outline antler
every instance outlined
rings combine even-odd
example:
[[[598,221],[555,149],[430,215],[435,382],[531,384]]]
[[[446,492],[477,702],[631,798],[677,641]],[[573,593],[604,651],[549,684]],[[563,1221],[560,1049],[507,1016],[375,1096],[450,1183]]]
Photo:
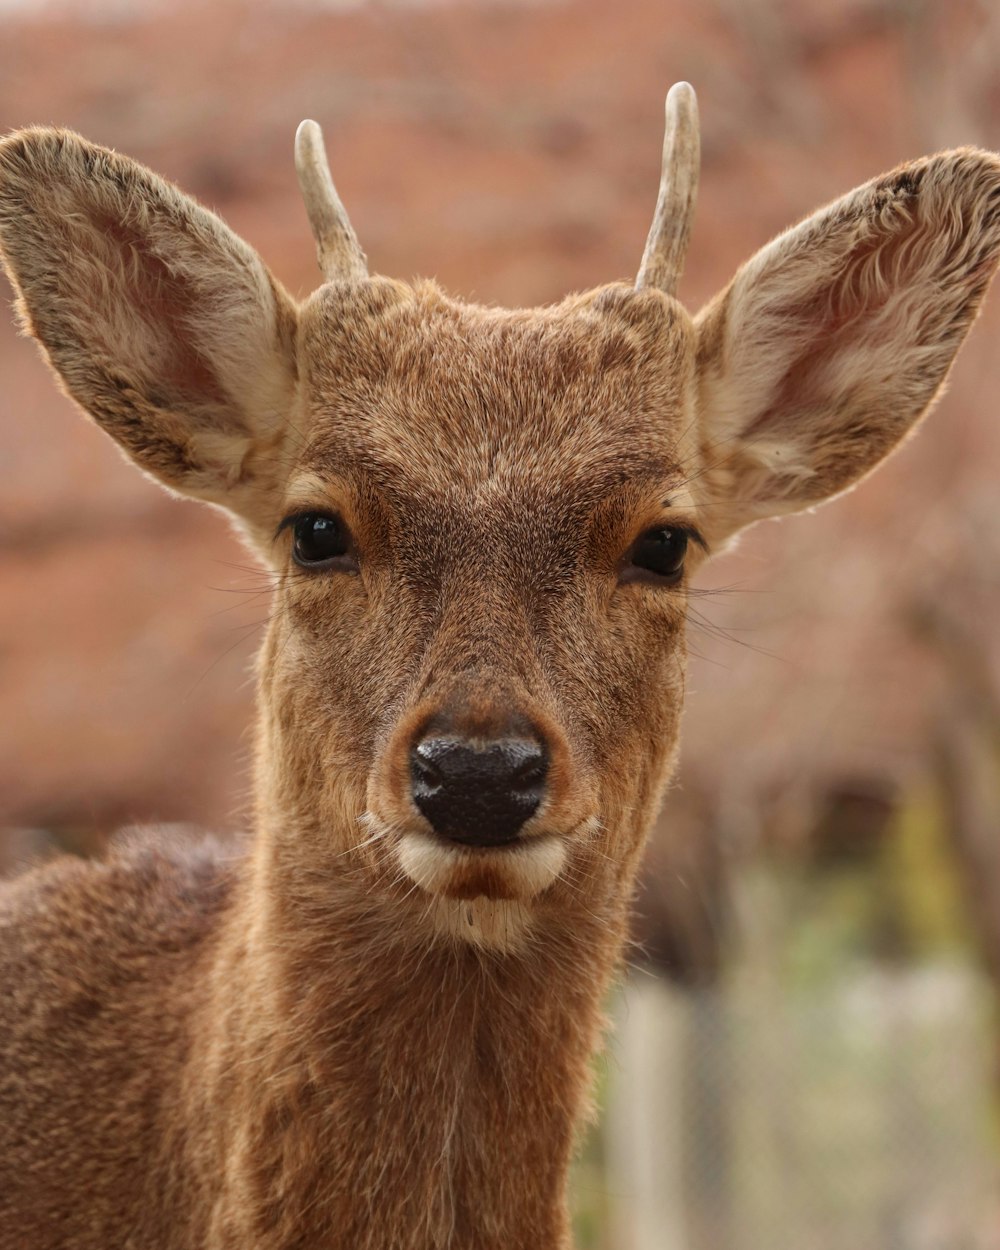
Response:
[[[697,193],[700,159],[699,125],[696,95],[690,84],[681,81],[672,87],[666,98],[666,126],[660,187],[654,217],[635,284],[637,288],[656,287],[671,295],[675,294],[683,268],[692,222]]]
[[[314,120],[303,120],[299,126],[295,138],[295,160],[297,173],[311,227],[316,240],[319,265],[325,281],[361,281],[368,276],[367,261],[334,186],[327,161],[321,128]]]

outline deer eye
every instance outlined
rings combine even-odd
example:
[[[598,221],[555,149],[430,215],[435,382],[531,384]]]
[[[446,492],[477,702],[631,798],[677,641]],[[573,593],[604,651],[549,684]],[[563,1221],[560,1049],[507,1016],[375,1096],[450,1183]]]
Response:
[[[311,568],[328,567],[356,568],[350,535],[344,523],[337,517],[329,514],[316,512],[299,514],[289,518],[283,523],[282,528],[291,527],[293,532],[293,558],[298,565]]]
[[[682,578],[685,558],[691,535],[686,528],[665,526],[647,531],[636,540],[627,556],[623,575],[625,580],[642,580],[662,582],[668,585],[676,585]]]

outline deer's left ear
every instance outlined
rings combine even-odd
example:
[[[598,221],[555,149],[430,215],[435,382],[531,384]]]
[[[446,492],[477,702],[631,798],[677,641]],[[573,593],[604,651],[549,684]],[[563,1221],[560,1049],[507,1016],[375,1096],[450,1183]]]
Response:
[[[964,148],[908,164],[853,191],[774,240],[738,271],[734,281],[698,315],[698,390],[711,530],[716,541],[759,519],[808,508],[849,488],[880,462],[914,426],[935,397],[974,318],[1000,258],[1000,157]]]

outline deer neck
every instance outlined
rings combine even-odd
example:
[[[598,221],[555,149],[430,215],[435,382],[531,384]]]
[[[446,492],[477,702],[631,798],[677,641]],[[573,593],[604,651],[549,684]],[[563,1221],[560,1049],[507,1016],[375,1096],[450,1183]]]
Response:
[[[625,909],[621,900],[548,925],[515,954],[484,951],[446,939],[417,942],[360,879],[338,878],[323,902],[266,854],[258,855],[245,886],[253,905],[237,910],[217,963],[212,1014],[227,1021],[227,1039],[205,1066],[209,1102],[216,1107],[216,1139],[230,1180],[216,1215],[219,1245],[230,1244],[219,1231],[233,1226],[232,1243],[264,1247],[350,1246],[353,1250],[552,1249],[569,1245],[565,1192],[575,1133],[587,1105],[591,1061],[602,1027],[601,1002],[620,951]]]

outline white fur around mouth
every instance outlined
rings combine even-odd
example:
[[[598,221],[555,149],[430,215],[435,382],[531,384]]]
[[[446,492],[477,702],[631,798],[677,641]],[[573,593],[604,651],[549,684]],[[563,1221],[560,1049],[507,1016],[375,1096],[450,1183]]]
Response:
[[[443,894],[454,879],[456,872],[474,862],[482,863],[487,858],[509,887],[511,896],[520,900],[530,899],[552,884],[563,870],[567,856],[565,840],[556,836],[534,837],[506,847],[466,849],[459,845],[450,845],[435,837],[416,831],[407,833],[400,838],[397,849],[400,865],[408,877],[421,888],[432,894]]]

